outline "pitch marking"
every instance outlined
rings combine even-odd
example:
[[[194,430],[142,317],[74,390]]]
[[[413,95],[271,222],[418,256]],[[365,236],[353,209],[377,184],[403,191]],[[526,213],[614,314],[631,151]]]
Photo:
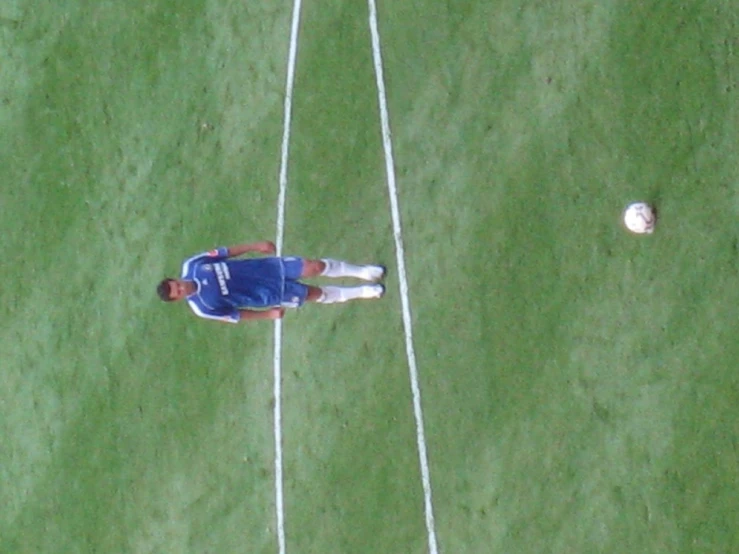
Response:
[[[424,495],[425,517],[428,536],[429,553],[438,554],[432,499],[430,475],[425,437],[420,389],[413,339],[412,321],[405,265],[405,258],[394,166],[392,143],[388,112],[377,18],[376,0],[368,0],[369,4],[371,37],[380,113],[383,143],[385,155],[387,182],[390,200],[399,279],[406,348],[412,392],[417,435],[417,443]]]
[[[287,189],[287,173],[292,112],[292,103],[300,18],[302,0],[294,0],[289,48],[285,98],[284,103],[284,127],[282,143],[279,179],[278,211],[277,218],[276,241],[277,256],[281,255],[284,239],[286,193]],[[283,481],[282,420],[281,382],[282,378],[281,362],[282,354],[282,321],[278,319],[275,323],[274,342],[274,431],[275,453],[275,497],[278,543],[279,554],[285,554],[286,550]]]

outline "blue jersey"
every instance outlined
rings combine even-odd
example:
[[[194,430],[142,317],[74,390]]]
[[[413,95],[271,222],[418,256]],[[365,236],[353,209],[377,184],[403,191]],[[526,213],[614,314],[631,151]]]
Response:
[[[202,317],[237,323],[240,318],[240,309],[261,309],[282,305],[285,286],[285,266],[282,258],[273,257],[249,259],[228,259],[228,248],[221,247],[192,257],[183,263],[181,276],[183,280],[194,281],[197,288],[196,292],[187,297],[188,304],[195,313]]]

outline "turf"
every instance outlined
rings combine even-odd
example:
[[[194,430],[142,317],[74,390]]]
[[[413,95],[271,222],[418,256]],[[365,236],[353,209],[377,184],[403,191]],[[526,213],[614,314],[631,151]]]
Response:
[[[736,421],[739,242],[737,14],[731,2],[509,2],[411,0],[378,5],[437,533],[442,552],[730,552],[739,549],[734,515],[739,510]],[[0,552],[275,552],[272,325],[224,326],[194,319],[184,306],[165,306],[155,299],[154,284],[194,251],[274,236],[291,3],[173,1],[68,2],[6,2],[0,10],[0,181],[2,252],[8,290],[3,296],[0,479]],[[382,302],[302,309],[284,319],[283,410],[287,552],[428,552],[428,547],[366,5],[334,0],[303,5],[297,65],[286,212],[286,252],[389,264],[388,294]],[[620,210],[632,200],[651,200],[659,210],[658,230],[650,237],[631,237],[619,225]]]

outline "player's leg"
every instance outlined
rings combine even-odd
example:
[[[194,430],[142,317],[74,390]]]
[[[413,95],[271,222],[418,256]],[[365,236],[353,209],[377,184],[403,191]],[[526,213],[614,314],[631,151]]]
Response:
[[[309,259],[303,259],[303,266],[299,278],[307,278],[320,276],[325,269],[326,265],[323,261],[319,260]]]
[[[375,265],[356,265],[343,261],[328,259],[322,259],[318,260],[310,259],[303,259],[303,270],[301,276],[305,278],[322,276],[332,278],[342,278],[347,277],[356,278],[367,281],[375,282],[384,278],[386,270],[383,266]]]
[[[355,265],[347,262],[330,259],[311,259],[296,257],[284,257],[283,261],[285,278],[294,280],[322,276],[332,278],[341,278],[350,277],[372,282],[381,281],[385,276],[386,271],[385,267],[378,265]]]
[[[385,287],[380,284],[365,285],[352,287],[324,286],[307,286],[308,291],[306,297],[306,301],[327,304],[340,303],[358,299],[377,299],[382,297],[385,292]]]
[[[384,296],[385,288],[382,284],[376,284],[348,287],[326,286],[310,286],[291,279],[285,279],[282,307],[298,307],[307,302],[313,302],[325,304],[339,303],[357,299],[376,299]]]

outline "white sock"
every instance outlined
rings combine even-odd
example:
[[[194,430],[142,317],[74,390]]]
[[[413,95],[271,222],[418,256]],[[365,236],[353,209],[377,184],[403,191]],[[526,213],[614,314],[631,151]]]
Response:
[[[356,278],[368,281],[372,281],[380,279],[384,273],[384,269],[380,266],[366,265],[361,266],[352,264],[342,261],[330,259],[321,259],[327,265],[321,275],[327,277],[337,278],[348,277]]]
[[[363,285],[365,286],[351,287],[321,286],[322,295],[316,302],[324,304],[340,303],[356,299],[380,298],[384,292],[384,288],[380,285]]]

